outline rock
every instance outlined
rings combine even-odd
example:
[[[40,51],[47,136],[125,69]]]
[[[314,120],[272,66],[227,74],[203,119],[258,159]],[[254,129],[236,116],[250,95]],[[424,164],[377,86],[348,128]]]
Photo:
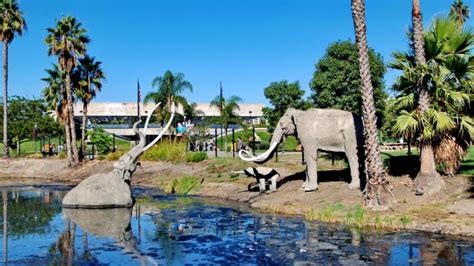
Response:
[[[106,174],[96,174],[91,176],[83,181],[68,193],[64,198],[62,203],[65,208],[102,208],[125,207],[132,207],[134,202],[131,192],[130,185],[122,180],[122,178],[111,172]]]

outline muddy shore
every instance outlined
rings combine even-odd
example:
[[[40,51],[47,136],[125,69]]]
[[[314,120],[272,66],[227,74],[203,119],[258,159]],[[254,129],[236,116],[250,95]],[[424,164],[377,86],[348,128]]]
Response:
[[[445,179],[446,185],[444,191],[428,196],[415,196],[411,189],[411,179],[407,176],[389,177],[394,189],[395,201],[387,211],[374,213],[360,208],[362,192],[358,190],[350,190],[344,178],[347,174],[342,166],[321,163],[319,175],[321,188],[315,192],[305,193],[301,188],[304,178],[304,166],[298,163],[298,159],[293,160],[289,159],[279,163],[271,162],[270,166],[276,169],[280,174],[278,191],[273,193],[259,193],[255,186],[256,180],[232,173],[249,165],[236,160],[220,160],[210,159],[202,162],[176,165],[164,162],[144,162],[134,175],[132,184],[144,186],[158,187],[166,190],[175,180],[185,176],[193,176],[202,180],[199,188],[191,193],[198,195],[248,203],[250,207],[265,211],[290,215],[301,215],[311,220],[346,223],[361,226],[384,227],[398,229],[411,229],[451,235],[474,237],[474,194],[472,185],[473,177],[465,176],[457,176]],[[94,173],[107,172],[112,169],[112,161],[94,161],[88,162],[74,169],[67,169],[65,160],[47,159],[19,159],[17,160],[0,160],[0,186],[49,183],[57,183],[76,184]]]

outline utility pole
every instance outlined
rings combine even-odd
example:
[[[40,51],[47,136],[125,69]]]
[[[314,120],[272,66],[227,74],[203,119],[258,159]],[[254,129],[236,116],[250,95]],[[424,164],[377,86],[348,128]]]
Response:
[[[220,81],[220,104],[221,118],[222,119],[223,116],[224,102],[223,94],[222,81]],[[221,120],[220,131],[221,137],[221,151],[222,149],[223,143],[222,139],[223,127],[223,121]],[[225,136],[226,138],[228,137],[226,136]],[[217,141],[217,136],[216,139]],[[216,143],[217,145],[217,142]]]

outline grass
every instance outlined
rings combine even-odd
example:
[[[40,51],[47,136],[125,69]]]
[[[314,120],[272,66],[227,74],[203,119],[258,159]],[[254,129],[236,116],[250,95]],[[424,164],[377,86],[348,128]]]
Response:
[[[20,147],[20,156],[23,157],[27,156],[31,154],[40,153],[41,151],[41,140],[38,138],[36,142],[33,140],[26,140],[21,142]],[[132,142],[128,141],[117,138],[115,140],[115,146],[117,146],[117,150],[122,151],[128,151],[132,146]],[[45,138],[45,143],[50,144],[48,143],[55,144],[56,148],[60,144],[59,137],[53,137],[49,138]],[[10,155],[13,159],[18,157],[17,150],[10,148]],[[3,143],[0,143],[0,154],[3,155]],[[64,146],[65,138],[61,136],[61,141]],[[80,144],[80,140],[78,140],[77,145],[79,148]],[[93,148],[89,145],[88,148],[90,150]]]
[[[463,161],[459,170],[459,174],[471,176],[474,176],[474,146],[471,146],[468,151],[468,155],[466,157]]]
[[[166,193],[174,193],[181,194],[185,195],[190,193],[193,191],[197,191],[200,187],[203,180],[200,178],[193,176],[186,176],[176,179],[165,188]]]
[[[261,149],[257,143],[257,150],[265,150],[269,147],[270,142],[271,138],[271,133],[259,131],[255,133],[261,140]],[[285,151],[294,151],[298,143],[295,137],[289,135],[286,140],[284,147]],[[240,136],[246,146],[250,144],[248,140],[252,133],[249,131],[243,132],[245,131],[239,131],[235,133],[235,144]],[[219,137],[217,140],[217,144],[221,147],[223,146],[226,138],[230,148],[232,144],[232,134],[230,133],[225,137]]]
[[[305,219],[312,221],[318,221],[336,223],[340,223],[355,227],[396,228],[402,228],[407,226],[412,223],[412,218],[405,215],[400,216],[394,215],[382,215],[378,213],[373,213],[365,209],[359,204],[352,206],[347,206],[339,202],[327,204],[318,209],[311,209],[305,213]]]

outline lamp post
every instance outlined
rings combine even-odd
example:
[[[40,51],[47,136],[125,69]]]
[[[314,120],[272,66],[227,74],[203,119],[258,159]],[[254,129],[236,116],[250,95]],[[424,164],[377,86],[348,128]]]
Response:
[[[252,144],[251,142],[252,146],[252,150],[254,157],[255,155],[255,127],[253,121],[252,115],[252,111],[250,109],[249,114],[251,120],[252,128]]]

